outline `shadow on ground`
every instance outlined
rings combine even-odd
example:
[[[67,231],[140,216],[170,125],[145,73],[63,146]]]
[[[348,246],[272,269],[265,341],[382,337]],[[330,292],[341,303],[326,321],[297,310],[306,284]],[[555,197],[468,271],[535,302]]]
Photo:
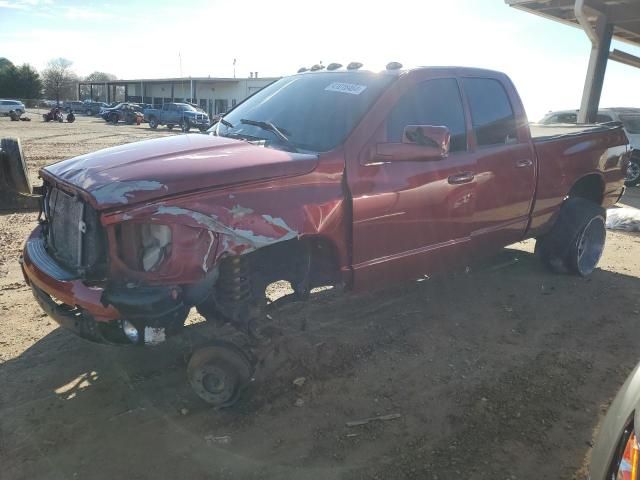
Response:
[[[508,249],[490,263],[468,273],[403,285],[391,290],[356,296],[323,295],[304,305],[288,305],[273,321],[303,340],[282,344],[291,375],[307,377],[303,387],[292,386],[289,376],[283,381],[260,380],[252,389],[253,396],[233,408],[218,412],[201,404],[186,385],[184,345],[171,344],[151,349],[119,348],[90,344],[58,329],[43,338],[17,358],[0,364],[0,459],[4,479],[211,478],[381,478],[436,478],[499,479],[577,478],[602,411],[638,359],[638,278],[598,269],[589,279],[547,274],[529,252]],[[347,428],[347,421],[398,413],[400,418]],[[320,368],[308,360],[318,358],[318,348],[326,353]]]

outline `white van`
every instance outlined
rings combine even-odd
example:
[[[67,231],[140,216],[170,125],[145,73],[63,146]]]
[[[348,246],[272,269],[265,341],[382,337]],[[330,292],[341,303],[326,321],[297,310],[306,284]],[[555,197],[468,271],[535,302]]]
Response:
[[[25,112],[25,105],[20,101],[16,100],[12,100],[0,99],[0,116],[8,116],[10,111],[14,111],[20,115]]]

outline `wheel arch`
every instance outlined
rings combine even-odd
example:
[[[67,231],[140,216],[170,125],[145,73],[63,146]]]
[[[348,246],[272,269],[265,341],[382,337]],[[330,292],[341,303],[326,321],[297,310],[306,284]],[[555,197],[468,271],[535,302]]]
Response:
[[[593,202],[599,205],[602,205],[604,199],[605,181],[600,173],[590,173],[581,177],[573,183],[567,195],[567,198],[582,198]]]

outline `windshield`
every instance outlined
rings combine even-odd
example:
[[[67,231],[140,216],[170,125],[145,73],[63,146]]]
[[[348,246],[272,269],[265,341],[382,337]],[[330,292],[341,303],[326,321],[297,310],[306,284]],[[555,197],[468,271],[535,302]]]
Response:
[[[238,136],[253,139],[262,139],[278,144],[284,141],[275,131],[264,128],[264,123],[269,122],[287,137],[289,144],[297,149],[320,152],[333,149],[343,141],[382,92],[395,78],[389,75],[360,72],[322,72],[318,73],[297,75],[284,78],[264,88],[224,116],[225,121],[217,124],[213,129],[214,133],[223,136]]]
[[[640,115],[621,115],[620,118],[627,132],[631,134],[640,134]]]
[[[178,104],[178,109],[182,111],[196,111],[196,109],[190,105],[184,104]]]

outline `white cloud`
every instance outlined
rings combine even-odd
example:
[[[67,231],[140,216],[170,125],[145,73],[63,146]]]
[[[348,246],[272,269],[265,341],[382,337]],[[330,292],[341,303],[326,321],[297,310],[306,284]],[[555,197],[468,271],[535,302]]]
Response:
[[[14,9],[19,10],[26,10],[41,5],[48,5],[52,4],[52,0],[0,0],[0,8]]]

